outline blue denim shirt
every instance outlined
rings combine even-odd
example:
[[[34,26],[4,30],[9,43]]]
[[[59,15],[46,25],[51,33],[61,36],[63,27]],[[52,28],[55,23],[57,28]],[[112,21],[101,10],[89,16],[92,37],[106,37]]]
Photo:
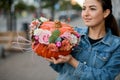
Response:
[[[79,64],[76,69],[69,64],[68,63],[60,64],[54,65],[56,64],[50,64],[50,65],[53,69],[59,73],[57,80],[114,80],[116,76],[120,71],[120,37],[119,37],[112,35],[111,31],[112,30],[108,29],[106,36],[100,41],[96,43],[91,45],[88,39],[88,34],[87,36],[88,30],[89,29],[85,29],[77,28],[76,29],[81,35],[81,39],[79,45],[76,47],[74,49],[71,54],[75,58],[79,61]]]

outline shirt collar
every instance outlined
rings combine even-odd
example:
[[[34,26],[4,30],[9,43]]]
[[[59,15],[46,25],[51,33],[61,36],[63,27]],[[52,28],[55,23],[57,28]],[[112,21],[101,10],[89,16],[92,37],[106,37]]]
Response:
[[[109,28],[105,31],[107,31],[106,35],[104,37],[100,42],[101,42],[109,46],[112,44],[111,36],[112,34],[111,30]],[[86,29],[82,32],[81,36],[88,36],[88,28]]]
[[[112,36],[111,38],[112,34],[112,33],[110,29],[107,29],[107,33],[103,39],[100,41],[109,46],[112,44]]]

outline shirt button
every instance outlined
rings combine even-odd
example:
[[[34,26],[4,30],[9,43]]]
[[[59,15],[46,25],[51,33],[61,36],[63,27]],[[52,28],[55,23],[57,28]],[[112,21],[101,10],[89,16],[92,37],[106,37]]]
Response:
[[[108,58],[104,57],[102,58],[105,60]]]
[[[85,60],[83,63],[84,64],[86,64]]]

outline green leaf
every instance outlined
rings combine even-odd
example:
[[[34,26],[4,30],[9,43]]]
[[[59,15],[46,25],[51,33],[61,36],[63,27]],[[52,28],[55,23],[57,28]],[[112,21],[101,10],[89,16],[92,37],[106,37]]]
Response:
[[[54,30],[52,33],[52,34],[49,39],[50,44],[51,43],[55,43],[56,39],[59,37],[60,33],[60,31],[58,30]]]

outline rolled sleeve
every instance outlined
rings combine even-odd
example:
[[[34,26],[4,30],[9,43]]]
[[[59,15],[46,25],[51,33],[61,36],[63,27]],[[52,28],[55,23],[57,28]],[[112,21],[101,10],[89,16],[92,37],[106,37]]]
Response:
[[[83,68],[84,64],[80,62],[79,63],[77,67],[74,71],[73,75],[76,76],[80,76],[83,72]]]
[[[50,63],[50,67],[54,69],[56,72],[60,72],[61,71],[64,64],[56,64]]]

